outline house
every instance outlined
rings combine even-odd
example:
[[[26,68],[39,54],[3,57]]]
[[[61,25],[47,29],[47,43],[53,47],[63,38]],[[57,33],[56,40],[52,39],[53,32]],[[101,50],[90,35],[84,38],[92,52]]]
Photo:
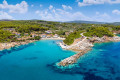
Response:
[[[27,36],[30,34],[26,33],[23,35]]]
[[[46,38],[50,38],[54,35],[50,34],[46,36],[48,37]]]
[[[2,30],[7,30],[13,32],[15,31],[15,28],[5,28]]]
[[[46,34],[42,34],[40,35],[42,38],[46,38],[48,36]]]
[[[32,34],[31,38],[32,36],[33,38],[37,35]]]
[[[56,34],[52,37],[57,38],[60,36],[57,34]]]
[[[39,35],[37,34],[32,33],[31,36],[32,37],[34,38],[35,37]]]
[[[21,37],[21,33],[15,32],[12,33],[15,34],[15,37],[20,38]]]
[[[53,32],[50,30],[44,31],[48,34],[51,34]]]
[[[70,30],[70,33],[75,32],[72,30]]]

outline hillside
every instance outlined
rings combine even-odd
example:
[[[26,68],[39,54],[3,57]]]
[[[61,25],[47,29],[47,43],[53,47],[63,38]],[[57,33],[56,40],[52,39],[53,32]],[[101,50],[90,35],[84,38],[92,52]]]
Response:
[[[106,24],[106,22],[102,22],[92,21],[84,21],[80,20],[76,20],[74,21],[68,21],[68,23],[80,23],[93,24]]]

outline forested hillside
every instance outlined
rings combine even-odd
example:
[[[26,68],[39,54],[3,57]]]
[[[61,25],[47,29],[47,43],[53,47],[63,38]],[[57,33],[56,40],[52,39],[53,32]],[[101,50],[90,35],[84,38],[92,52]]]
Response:
[[[13,41],[15,40],[14,36],[16,36],[11,33],[11,30],[19,33],[24,34],[26,33],[31,34],[33,32],[39,32],[40,34],[45,32],[47,30],[51,30],[52,32],[52,34],[57,34],[62,37],[66,37],[66,40],[64,42],[68,43],[66,44],[71,44],[74,40],[76,38],[80,37],[79,33],[81,32],[85,32],[84,35],[86,36],[93,37],[91,36],[96,36],[101,37],[105,35],[108,36],[112,37],[113,36],[113,32],[115,31],[119,31],[120,29],[120,25],[104,24],[91,24],[75,23],[71,23],[55,22],[50,21],[36,20],[20,20],[16,21],[16,20],[14,21],[0,21],[0,42]],[[69,34],[66,34],[67,33]]]

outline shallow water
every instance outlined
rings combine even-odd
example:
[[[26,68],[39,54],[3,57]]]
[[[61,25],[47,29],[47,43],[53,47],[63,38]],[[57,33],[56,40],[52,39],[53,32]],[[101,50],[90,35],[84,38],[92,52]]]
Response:
[[[120,37],[120,34],[117,34],[115,35]]]
[[[36,44],[31,44],[22,46],[15,48],[14,48],[8,50],[4,50],[0,52],[0,76],[0,80],[120,80],[120,42],[115,42],[96,44],[91,51],[81,57],[77,63],[71,68],[59,68],[55,66],[55,63],[60,61],[60,60],[75,54],[74,52],[70,51],[63,50],[55,43],[58,41],[52,40],[43,40],[39,41],[34,43]]]

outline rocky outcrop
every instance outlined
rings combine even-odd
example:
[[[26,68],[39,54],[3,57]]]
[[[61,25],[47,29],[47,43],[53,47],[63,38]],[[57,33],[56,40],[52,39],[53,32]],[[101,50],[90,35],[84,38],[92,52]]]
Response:
[[[76,63],[80,56],[84,55],[86,53],[90,50],[92,49],[90,48],[87,49],[82,51],[74,55],[63,60],[59,63],[57,64],[60,66],[68,66],[68,65]]]
[[[104,36],[100,38],[99,37],[95,37],[89,38],[89,41],[93,43],[98,43],[105,42],[114,41],[115,42],[120,41],[120,37],[117,36],[111,37]]]
[[[106,42],[112,41],[117,42],[115,41],[120,41],[120,37],[117,36],[111,37],[104,36],[100,38],[98,37],[86,38],[88,37],[82,36],[84,37],[78,40],[74,40],[79,42],[74,42],[73,44],[68,46],[69,45],[65,45],[62,41],[62,43],[60,43],[60,46],[64,49],[69,50],[78,51],[78,53],[63,60],[58,63],[59,66],[68,66],[68,65],[76,63],[80,56],[84,55],[86,53],[91,50],[92,47],[94,46],[93,43],[97,43]]]
[[[70,50],[77,51],[78,53],[65,59],[58,63],[59,66],[68,66],[68,65],[76,63],[80,56],[84,55],[86,53],[90,50],[92,50],[90,49],[94,46],[93,45],[87,38],[88,37],[83,37],[74,41],[78,41],[76,42],[75,42],[71,45],[65,45],[64,43],[60,43],[60,45],[63,49]]]

